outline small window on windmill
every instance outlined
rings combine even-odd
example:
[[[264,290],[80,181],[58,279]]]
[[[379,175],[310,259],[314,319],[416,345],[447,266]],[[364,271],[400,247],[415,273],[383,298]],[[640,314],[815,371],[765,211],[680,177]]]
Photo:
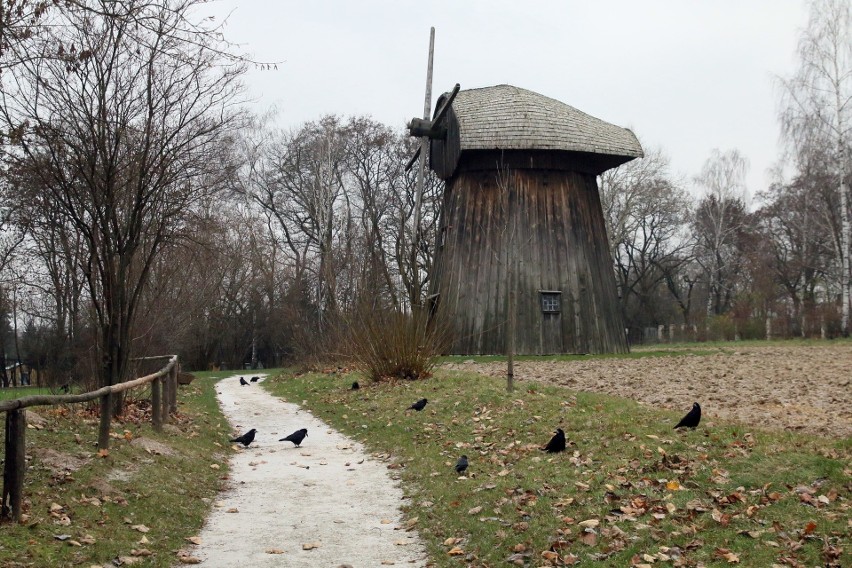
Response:
[[[542,290],[540,293],[542,312],[546,314],[557,314],[561,312],[561,291],[554,291]]]

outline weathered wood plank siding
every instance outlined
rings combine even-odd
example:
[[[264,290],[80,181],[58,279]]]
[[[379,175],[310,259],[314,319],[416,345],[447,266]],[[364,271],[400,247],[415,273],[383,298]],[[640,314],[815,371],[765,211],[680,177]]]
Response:
[[[627,352],[628,348],[618,305],[603,216],[594,174],[557,169],[468,169],[464,167],[468,154],[462,154],[455,176],[448,180],[444,196],[443,220],[443,246],[439,247],[431,293],[439,293],[441,305],[451,314],[456,338],[449,352],[461,354],[499,354],[505,352],[508,296],[506,279],[508,262],[515,262],[515,280],[512,284],[518,295],[516,353],[523,354]],[[540,291],[561,291],[561,308],[558,314],[545,314],[542,310]],[[488,163],[487,157],[477,153],[476,162]],[[500,152],[492,152],[493,161],[499,164]]]

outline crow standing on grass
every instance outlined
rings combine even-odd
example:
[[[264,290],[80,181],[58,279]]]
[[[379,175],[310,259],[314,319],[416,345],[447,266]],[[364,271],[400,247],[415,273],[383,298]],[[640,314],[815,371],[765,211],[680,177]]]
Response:
[[[455,466],[455,471],[460,475],[467,469],[469,464],[468,459],[466,455],[462,455],[457,462]]]
[[[286,437],[279,440],[280,441],[289,441],[293,443],[297,447],[299,447],[303,440],[307,435],[307,431],[306,427],[296,431]]]
[[[256,433],[256,429],[252,429],[244,434],[236,438],[230,440],[231,442],[242,443],[246,448],[253,442]]]
[[[357,390],[360,389],[360,386],[358,382],[356,381],[354,381],[351,386],[352,391],[353,390]]]
[[[566,439],[563,431],[561,428],[557,428],[555,434],[543,449],[549,453],[555,453],[560,452],[565,450],[566,446]]]
[[[409,407],[405,410],[409,410],[412,409],[416,411],[420,411],[426,406],[427,402],[428,402],[426,398],[422,398],[414,403]]]
[[[675,429],[685,427],[693,429],[697,427],[700,421],[701,415],[701,410],[700,405],[695,401],[692,408],[678,423],[674,428]]]
[[[240,377],[240,384],[243,386],[250,384],[242,377]]]

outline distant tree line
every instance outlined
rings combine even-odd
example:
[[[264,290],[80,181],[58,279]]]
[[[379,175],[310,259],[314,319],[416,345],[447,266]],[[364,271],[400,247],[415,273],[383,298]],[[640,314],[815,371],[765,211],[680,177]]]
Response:
[[[35,2],[0,0],[0,61],[2,142],[0,166],[0,373],[17,360],[31,366],[49,385],[75,380],[108,385],[127,376],[134,356],[178,352],[188,369],[277,365],[342,350],[340,327],[360,314],[382,309],[406,311],[423,302],[429,284],[442,187],[435,177],[427,177],[420,226],[414,229],[415,173],[404,169],[416,146],[401,127],[384,125],[368,117],[325,116],[288,130],[274,129],[275,116],[250,116],[240,93],[240,77],[248,60],[233,55],[216,28],[192,20],[198,0]],[[648,331],[673,324],[698,338],[829,337],[848,334],[850,290],[850,127],[852,67],[849,5],[839,0],[816,0],[800,45],[800,72],[779,81],[786,146],[775,183],[749,194],[745,184],[748,161],[738,150],[714,151],[691,180],[674,177],[663,148],[646,148],[646,156],[603,174],[599,181],[622,313],[632,341],[647,340]]]

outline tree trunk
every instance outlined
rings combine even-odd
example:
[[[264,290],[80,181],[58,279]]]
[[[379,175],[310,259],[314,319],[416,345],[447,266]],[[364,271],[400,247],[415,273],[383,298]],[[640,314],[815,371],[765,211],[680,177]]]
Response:
[[[845,180],[847,165],[845,142],[842,131],[843,125],[839,106],[837,112],[838,128],[839,132],[837,141],[838,163],[838,171],[840,199],[841,233],[841,285],[842,295],[841,318],[841,331],[844,337],[849,337],[850,300],[852,299],[852,274],[850,274],[850,241],[852,241],[852,227],[850,223],[848,189]]]
[[[9,519],[16,521],[20,519],[22,500],[24,475],[26,467],[25,456],[26,413],[24,409],[7,411],[5,425],[5,456],[3,477],[2,506],[0,510],[0,518]]]

